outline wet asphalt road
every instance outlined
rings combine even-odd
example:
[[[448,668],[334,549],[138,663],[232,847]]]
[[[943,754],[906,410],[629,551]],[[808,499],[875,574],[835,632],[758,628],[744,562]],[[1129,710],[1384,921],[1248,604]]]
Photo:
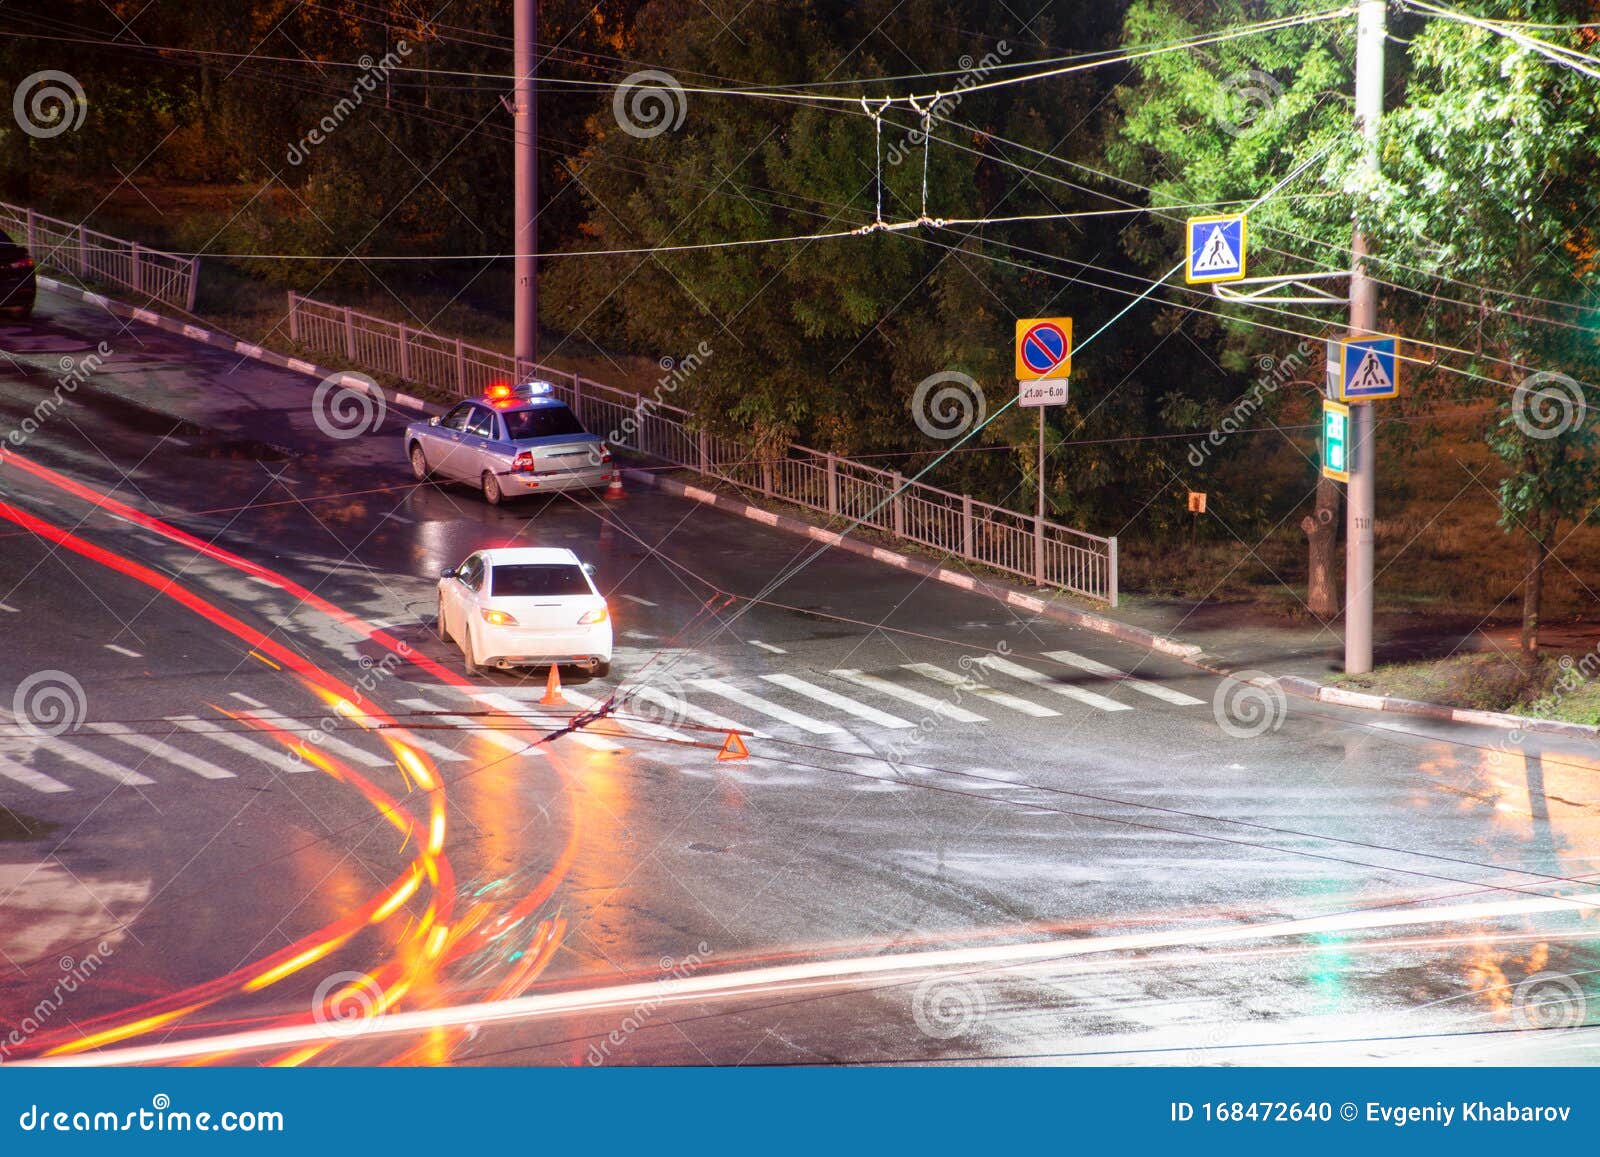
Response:
[[[812,555],[813,544],[643,489],[616,503],[562,497],[490,509],[465,489],[412,485],[399,447],[400,407],[358,437],[332,437],[317,425],[310,378],[257,365],[46,295],[33,326],[0,326],[0,435],[30,430],[0,470],[0,921],[0,1056],[12,1059],[85,1044],[175,1048],[212,1033],[281,1032],[284,1037],[211,1053],[233,1061],[550,1064],[887,1062],[990,1059],[1148,1063],[1587,1062],[1600,1016],[1592,902],[1597,752],[1578,741],[1509,743],[1504,733],[1252,697],[1172,660],[846,554]],[[569,676],[567,708],[542,708],[543,672],[462,678],[459,652],[433,635],[435,575],[474,549],[491,544],[567,545],[594,564],[614,610],[618,656],[607,680]],[[381,1007],[438,1019],[431,1027],[350,1042],[336,1030]],[[619,689],[635,692],[612,719],[540,742]],[[60,379],[103,341],[112,352],[82,384],[61,392]],[[748,732],[749,761],[715,760],[727,726]],[[462,1007],[497,998],[526,1003],[480,1024]],[[396,766],[397,742],[426,761],[420,774]],[[669,979],[694,991],[610,990]],[[341,717],[330,686],[360,708]]]

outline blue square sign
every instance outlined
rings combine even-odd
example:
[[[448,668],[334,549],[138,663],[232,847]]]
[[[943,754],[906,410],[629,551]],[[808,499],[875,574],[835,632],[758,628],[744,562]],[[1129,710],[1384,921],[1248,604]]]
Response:
[[[1398,339],[1394,337],[1378,337],[1347,340],[1341,344],[1340,378],[1340,401],[1361,401],[1396,397],[1398,393]]]
[[[1191,218],[1187,221],[1186,268],[1186,281],[1191,284],[1230,281],[1244,279],[1246,267],[1246,217],[1240,214]]]

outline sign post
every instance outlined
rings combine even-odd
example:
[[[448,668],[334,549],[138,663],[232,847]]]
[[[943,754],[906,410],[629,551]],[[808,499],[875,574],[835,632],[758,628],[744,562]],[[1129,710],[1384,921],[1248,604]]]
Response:
[[[1045,513],[1045,436],[1044,407],[1067,404],[1071,364],[1072,318],[1019,319],[1016,323],[1014,356],[1018,388],[1018,406],[1038,408],[1037,495],[1035,525],[1035,581],[1041,585],[1045,582],[1045,566],[1043,529]]]

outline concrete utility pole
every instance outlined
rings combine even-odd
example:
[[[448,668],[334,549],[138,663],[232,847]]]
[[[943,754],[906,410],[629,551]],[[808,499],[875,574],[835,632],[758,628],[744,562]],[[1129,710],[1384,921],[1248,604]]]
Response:
[[[514,348],[519,380],[529,375],[538,355],[538,239],[536,218],[538,213],[538,114],[535,82],[538,68],[538,0],[514,0],[514,67],[515,81],[512,102],[514,125],[514,284]]]
[[[1347,525],[1345,674],[1367,674],[1373,667],[1374,537],[1376,462],[1375,405],[1369,402],[1350,406],[1351,469],[1347,495]],[[1364,164],[1375,173],[1378,165],[1377,141],[1383,101],[1386,0],[1359,0],[1355,92],[1355,124],[1364,141]],[[1375,335],[1378,322],[1377,286],[1367,275],[1364,262],[1368,243],[1358,228],[1353,232],[1350,289],[1350,333],[1352,337]]]

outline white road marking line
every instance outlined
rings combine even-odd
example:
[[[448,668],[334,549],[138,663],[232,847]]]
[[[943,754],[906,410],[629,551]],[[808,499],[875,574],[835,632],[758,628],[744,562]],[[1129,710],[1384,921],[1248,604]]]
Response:
[[[775,719],[814,734],[833,734],[842,733],[844,729],[834,724],[814,719],[742,690],[720,680],[703,678],[688,681],[693,685]]]
[[[421,734],[408,732],[408,738],[405,742],[410,746],[426,751],[436,759],[448,762],[469,762],[471,757],[442,744]],[[395,730],[385,728],[385,732]]]
[[[634,595],[628,594],[623,594],[619,597],[645,607],[656,608],[658,604]]]
[[[230,693],[231,697],[253,708],[263,708],[267,705],[242,693],[235,691]]]
[[[1147,695],[1181,706],[1204,705],[1206,701],[1156,683],[1130,676],[1115,668],[1071,651],[1058,650],[1044,653],[1046,657],[1074,666],[1107,679],[1112,679]]]
[[[6,603],[0,602],[0,611],[11,613],[21,613],[20,609]]]
[[[207,779],[235,778],[234,773],[181,751],[162,741],[150,736],[132,733],[125,725],[117,723],[90,723],[89,728],[149,754],[174,766],[182,768]]]
[[[126,785],[154,785],[154,780],[137,772],[129,770],[90,752],[79,749],[73,745],[58,739],[43,751],[47,754],[68,760],[90,771]]]
[[[285,750],[249,739],[243,734],[229,730],[219,721],[185,715],[167,717],[167,721],[185,730],[205,737],[241,755],[291,773],[301,773],[310,770],[309,765],[294,759]]]
[[[622,746],[604,738],[580,729],[569,733],[569,737],[578,744],[602,752],[615,752],[624,750]],[[526,712],[526,705],[510,697],[496,693],[484,693],[477,696],[482,702],[505,711],[521,714]],[[555,730],[562,724],[555,724],[550,730]]]
[[[72,790],[69,786],[41,772],[0,759],[0,776],[42,793],[57,793],[68,792]]]
[[[988,722],[986,717],[957,706],[947,700],[933,697],[912,689],[903,687],[888,680],[853,669],[833,669],[830,674],[858,685],[904,701],[955,722],[972,723]]]
[[[881,711],[789,674],[776,673],[761,675],[762,679],[886,728],[901,729],[914,728],[915,724],[902,718]]]
[[[350,1021],[341,1031],[341,1037],[376,1039],[402,1035],[413,1039],[425,1031],[493,1024],[525,1025],[537,1019],[615,1013],[640,1007],[699,1005],[716,1000],[769,1000],[783,992],[814,993],[819,986],[886,976],[902,984],[909,978],[1061,966],[1067,959],[1166,949],[1188,950],[1218,944],[1296,939],[1378,929],[1443,925],[1446,931],[1471,928],[1487,920],[1541,913],[1591,911],[1600,893],[1593,890],[1561,897],[1395,909],[1371,909],[1321,916],[1093,936],[911,951],[809,961],[638,982],[410,1010]],[[327,1042],[327,1026],[307,1023],[255,1029],[156,1044],[113,1047],[79,1055],[28,1061],[34,1067],[170,1065],[177,1061],[219,1054],[245,1054]]]
[[[648,736],[685,742],[695,742],[690,737],[662,725],[643,720],[625,718],[615,714],[605,717],[622,727]],[[599,705],[601,700],[567,688],[563,692],[572,703],[584,710],[590,710]]]
[[[1130,706],[1091,691],[1056,682],[1040,672],[995,656],[986,656],[978,661],[978,665],[989,671],[996,671],[1042,687],[1052,692],[1107,712],[1133,710]]]
[[[324,747],[333,752],[343,754],[346,758],[370,768],[386,768],[392,765],[392,760],[375,754],[323,731],[321,738],[313,741],[310,735],[311,730],[320,730],[315,721],[294,720],[274,710],[263,706],[255,710],[258,716],[292,735],[298,735],[301,746],[312,747]]]
[[[140,658],[144,657],[140,653],[118,645],[112,644],[105,644],[105,649],[115,652],[130,658]]]
[[[635,689],[632,694],[661,706],[676,716],[691,720],[716,730],[725,731],[737,731],[761,739],[771,738],[767,734],[709,710],[695,705],[654,687],[644,686]]]
[[[991,688],[958,674],[928,663],[902,664],[903,668],[930,679],[1024,714],[1040,718],[1058,716],[1059,712]]]
[[[788,652],[784,649],[768,643],[759,640],[751,639],[747,642],[756,647],[775,654],[787,654]]]
[[[537,733],[531,730],[525,733],[508,733],[482,719],[452,714],[442,714],[438,706],[422,699],[399,699],[397,703],[411,710],[424,713],[428,718],[416,722],[442,723],[469,730],[473,737],[483,740],[509,753],[519,753],[536,754],[537,748],[529,749],[527,745],[537,737]]]

